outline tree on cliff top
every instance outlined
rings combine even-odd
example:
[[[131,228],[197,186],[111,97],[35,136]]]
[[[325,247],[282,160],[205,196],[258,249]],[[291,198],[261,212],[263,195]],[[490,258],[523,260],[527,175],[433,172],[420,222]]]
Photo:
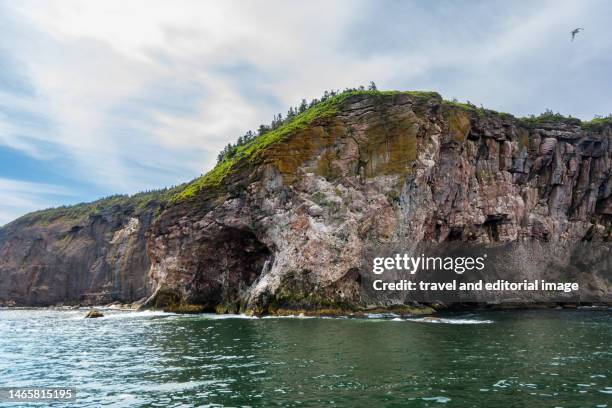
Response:
[[[326,90],[320,99],[315,98],[308,103],[306,99],[302,99],[300,105],[295,107],[290,107],[285,117],[280,113],[274,115],[272,122],[268,125],[262,124],[258,127],[257,132],[248,131],[245,135],[238,138],[237,142],[233,144],[229,143],[217,156],[217,163],[220,163],[227,159],[233,158],[239,146],[245,145],[254,139],[276,129],[295,118],[299,114],[321,103],[326,101],[335,96],[346,93],[365,89],[364,85],[357,88],[347,88],[343,90]],[[371,91],[376,91],[377,87],[373,81],[371,81],[367,89]]]

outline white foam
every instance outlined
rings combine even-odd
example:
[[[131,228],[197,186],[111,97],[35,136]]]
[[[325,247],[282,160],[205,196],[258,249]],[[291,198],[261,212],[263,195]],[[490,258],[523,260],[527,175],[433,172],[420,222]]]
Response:
[[[434,397],[426,397],[420,398],[425,401],[430,401],[440,403],[447,403],[451,401],[451,398],[446,397],[442,396],[438,396]]]
[[[171,316],[176,316],[178,314],[161,311],[147,310],[142,311],[121,311],[117,313],[113,313],[108,315],[108,317],[115,318],[129,318],[148,317]]]
[[[234,319],[258,319],[258,317],[256,316],[251,316],[244,314],[219,314],[209,313],[206,313],[202,314],[194,315],[197,316],[202,317],[213,320]]]
[[[264,319],[310,319],[319,318],[316,316],[308,316],[301,314],[297,315],[268,315],[261,317]],[[318,317],[321,318],[326,318],[324,317]],[[329,318],[334,318],[332,317],[326,317]]]
[[[388,312],[386,313],[367,313],[366,316],[367,318],[374,319],[396,318],[400,316],[399,315],[394,313]]]
[[[440,324],[491,324],[495,322],[491,320],[464,319],[442,318],[430,318],[424,317],[426,318],[412,318],[406,319],[407,321],[427,323]]]
[[[119,311],[117,310],[109,311],[108,309],[104,310],[98,309],[104,313],[103,317],[91,320],[123,319],[135,319],[140,318],[163,317],[178,316],[177,314],[168,312],[149,310],[140,311],[132,310],[123,310]],[[76,319],[80,319],[84,318],[87,312],[87,308],[86,310],[75,312],[70,313],[76,315],[71,318]]]

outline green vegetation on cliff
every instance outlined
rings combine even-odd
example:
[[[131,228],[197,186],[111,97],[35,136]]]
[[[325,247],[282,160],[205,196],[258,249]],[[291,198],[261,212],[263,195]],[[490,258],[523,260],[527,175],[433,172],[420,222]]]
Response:
[[[533,115],[526,117],[520,119],[522,123],[529,127],[535,127],[547,124],[555,124],[564,123],[576,125],[580,125],[582,120],[569,116],[565,116],[559,113],[556,113],[549,109],[546,110],[546,111],[537,116]]]
[[[607,116],[597,116],[593,119],[589,121],[582,121],[581,119],[570,116],[565,116],[557,112],[557,114],[548,108],[546,111],[537,116],[533,115],[527,117],[519,118],[520,122],[528,127],[535,127],[553,124],[566,124],[580,126],[583,130],[594,131],[601,130],[607,126],[612,126],[612,114]]]
[[[88,203],[81,203],[70,206],[64,206],[37,211],[28,214],[14,221],[13,223],[22,222],[48,224],[57,220],[77,220],[92,216],[103,215],[117,209],[132,212],[136,215],[154,207],[159,207],[168,202],[174,193],[176,189],[163,189],[152,191],[139,193],[132,195],[115,195],[107,197]]]
[[[338,97],[317,105],[298,115],[292,120],[288,122],[276,129],[263,134],[244,145],[238,146],[233,156],[226,158],[215,166],[211,171],[190,183],[174,197],[174,201],[181,201],[193,197],[201,190],[205,188],[217,186],[222,182],[239,161],[249,158],[251,161],[255,158],[267,147],[283,139],[288,135],[306,127],[313,120],[332,116],[337,113]]]
[[[585,121],[580,124],[586,130],[597,131],[602,129],[607,126],[612,128],[612,114],[604,117],[600,116],[597,116],[593,119],[589,121]]]
[[[173,197],[173,202],[179,202],[192,198],[200,191],[206,188],[216,187],[242,162],[253,162],[270,146],[302,130],[315,121],[331,117],[338,113],[340,108],[347,99],[357,96],[384,96],[404,94],[422,98],[442,98],[436,92],[398,91],[358,90],[346,90],[326,99],[322,102],[315,104],[305,111],[286,121],[276,129],[266,132],[243,145],[237,146],[231,156],[225,158],[213,169],[190,183]]]

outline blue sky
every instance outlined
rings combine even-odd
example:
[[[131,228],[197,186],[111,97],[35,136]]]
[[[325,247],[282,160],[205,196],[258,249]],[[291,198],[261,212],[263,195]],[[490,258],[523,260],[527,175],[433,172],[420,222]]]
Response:
[[[586,119],[612,113],[612,28],[612,2],[606,1],[335,1],[306,2],[242,1],[53,1],[0,1],[0,225],[32,210],[90,200],[114,193],[129,193],[177,184],[192,179],[213,166],[218,151],[228,142],[305,98],[317,97],[326,89],[356,86],[374,80],[381,89],[437,90],[446,98],[455,98],[518,115],[543,112],[546,108]],[[574,42],[570,42],[570,29],[584,27]]]

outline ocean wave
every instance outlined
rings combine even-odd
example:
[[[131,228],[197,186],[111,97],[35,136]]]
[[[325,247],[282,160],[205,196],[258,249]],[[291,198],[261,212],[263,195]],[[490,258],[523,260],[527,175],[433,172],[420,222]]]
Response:
[[[251,316],[244,314],[220,314],[208,313],[205,313],[201,314],[193,315],[193,316],[206,318],[207,319],[215,320],[232,319],[258,319],[258,317],[256,316]]]
[[[250,320],[267,319],[347,319],[347,316],[307,316],[302,314],[278,316],[270,315],[260,317],[243,314],[216,314],[212,313],[192,314],[179,314],[161,311],[147,310],[142,311],[130,310],[110,310],[107,308],[100,310],[106,315],[100,319],[131,319],[161,317],[169,317],[194,318],[213,320],[238,319]],[[365,320],[373,322],[412,322],[442,324],[491,324],[495,322],[491,320],[486,320],[459,318],[439,318],[430,316],[417,318],[404,318],[392,313],[385,313],[383,314],[371,314],[367,315]],[[88,309],[66,312],[72,315],[72,319],[79,319],[83,318]]]
[[[295,315],[291,314],[293,315],[267,315],[262,317],[262,319],[305,319],[324,318],[322,317],[312,316],[308,316],[301,314]],[[332,318],[334,317],[330,317],[328,318]]]
[[[436,396],[434,397],[422,397],[421,399],[424,401],[440,403],[444,403],[443,404],[447,403],[451,401],[451,398],[442,396]]]
[[[120,319],[125,318],[138,318],[157,317],[174,316],[178,316],[178,314],[169,312],[149,310],[139,311],[122,310],[115,313],[111,313],[105,316],[105,318],[116,318]]]
[[[91,320],[125,319],[135,319],[159,317],[164,317],[179,316],[178,314],[160,311],[146,310],[142,311],[130,310],[113,310],[106,308],[95,308],[101,311],[104,315],[103,317]],[[84,310],[65,312],[70,314],[71,319],[83,319],[89,309],[82,309]]]
[[[391,318],[395,318],[399,317],[399,315],[394,313],[389,312],[387,313],[367,313],[366,316],[367,318],[372,319],[380,319]]]
[[[460,324],[458,325],[465,324],[491,324],[495,322],[491,320],[465,319],[453,318],[440,318],[425,317],[421,318],[409,318],[405,321],[428,323],[437,324]]]

